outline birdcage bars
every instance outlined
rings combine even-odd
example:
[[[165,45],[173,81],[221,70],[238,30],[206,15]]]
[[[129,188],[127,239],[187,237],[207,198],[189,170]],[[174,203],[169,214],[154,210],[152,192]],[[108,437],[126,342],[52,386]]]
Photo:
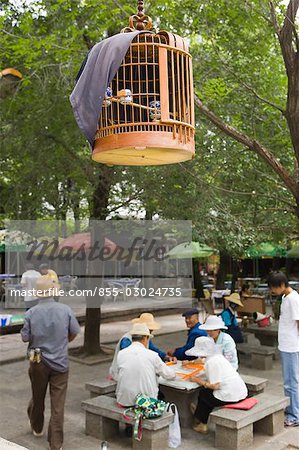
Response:
[[[188,51],[188,47],[182,38],[164,31],[156,34],[152,33],[142,33],[137,35],[132,42],[121,65],[109,86],[99,119],[99,127],[96,135],[93,156],[94,160],[108,164],[142,165],[163,164],[185,161],[192,158],[194,154],[194,115],[192,65],[191,56]]]

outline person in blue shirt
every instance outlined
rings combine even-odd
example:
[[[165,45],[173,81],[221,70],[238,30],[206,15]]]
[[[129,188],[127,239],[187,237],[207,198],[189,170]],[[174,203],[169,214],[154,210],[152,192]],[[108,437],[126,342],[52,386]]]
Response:
[[[145,323],[149,329],[151,333],[156,330],[160,329],[160,324],[156,321],[155,320],[153,314],[149,313],[142,313],[139,318],[134,319],[133,318],[132,323]],[[163,361],[172,361],[176,362],[176,358],[168,356],[165,352],[161,350],[153,344],[152,340],[150,338],[149,343],[149,349],[156,352],[160,357]],[[131,345],[132,341],[130,336],[125,336],[121,339],[120,344],[120,350],[121,350]]]
[[[223,310],[221,314],[221,317],[224,323],[227,328],[227,333],[234,339],[235,343],[242,343],[244,340],[236,318],[236,308],[239,306],[243,307],[244,306],[238,293],[233,293],[230,295],[223,298],[229,302],[228,307]]]
[[[116,373],[116,368],[117,356],[120,351],[128,347],[132,344],[132,337],[130,333],[126,333],[119,341],[116,347],[113,360],[109,370],[109,378],[115,379]],[[133,319],[132,323],[136,324],[137,323],[141,323],[146,324],[151,333],[156,330],[160,329],[160,325],[156,320],[155,322],[154,316],[150,313],[142,313],[139,318]],[[177,362],[177,358],[173,356],[170,356],[160,349],[153,344],[152,339],[150,339],[148,348],[151,350],[156,352],[164,362],[169,362],[171,361],[175,363]]]
[[[199,321],[199,311],[195,308],[185,311],[182,315],[185,319],[186,326],[189,328],[187,341],[185,345],[171,350],[168,350],[167,353],[168,356],[177,358],[179,360],[191,360],[196,359],[192,356],[186,355],[186,351],[192,348],[196,339],[201,336],[207,336],[207,332],[199,328],[201,324]]]

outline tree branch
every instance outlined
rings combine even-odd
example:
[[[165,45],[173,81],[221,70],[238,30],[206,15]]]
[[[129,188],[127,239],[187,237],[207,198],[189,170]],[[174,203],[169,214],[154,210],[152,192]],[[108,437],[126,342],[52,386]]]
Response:
[[[94,45],[94,44],[91,40],[88,34],[84,32],[83,35],[83,40],[88,50],[90,50]]]
[[[195,103],[199,110],[203,114],[215,125],[227,135],[231,137],[259,155],[279,176],[283,181],[286,186],[292,194],[298,201],[299,197],[299,188],[297,184],[292,177],[288,172],[269,150],[256,140],[251,139],[250,137],[243,133],[239,131],[235,128],[225,123],[203,104],[201,100],[195,94]]]
[[[282,115],[285,115],[285,110],[274,103],[263,97],[258,94],[255,90],[255,89],[250,86],[246,83],[240,78],[237,75],[234,70],[232,70],[227,62],[228,61],[223,60],[218,50],[216,45],[214,43],[212,38],[211,41],[213,48],[217,54],[219,59],[225,68],[227,72],[228,72],[241,84],[258,99],[266,104],[267,104],[275,109],[276,109],[282,113]]]
[[[275,31],[279,39],[280,35],[280,27],[278,23],[277,17],[274,5],[272,1],[269,2],[270,7],[271,23],[272,24]]]
[[[269,2],[270,6],[270,10],[273,26],[276,33],[278,37],[282,52],[288,77],[290,77],[294,64],[294,60],[296,55],[292,44],[293,40],[293,33],[295,38],[296,43],[297,51],[299,46],[297,33],[295,27],[295,20],[296,16],[299,6],[299,0],[290,0],[287,9],[285,16],[284,22],[282,28],[280,29],[277,19],[276,13],[274,5],[272,1]]]
[[[228,71],[230,73],[237,79],[240,84],[244,86],[247,90],[253,94],[256,98],[281,112],[284,116],[285,114],[285,110],[272,102],[259,95],[255,90],[255,89],[250,86],[237,76],[235,72],[230,69],[225,61],[222,60],[222,62]]]
[[[297,13],[299,6],[299,0],[290,0],[288,5],[287,10],[285,17],[283,26],[280,33],[282,41],[284,39],[288,46],[292,48],[294,55],[294,51],[292,45],[292,37],[293,33],[295,38],[297,50],[298,50],[298,38],[295,26],[295,21]]]
[[[250,86],[240,79],[235,75],[238,80],[248,91],[252,92],[255,97],[265,103],[280,111],[284,116],[285,114],[285,110],[277,105],[266,99],[262,97]]]

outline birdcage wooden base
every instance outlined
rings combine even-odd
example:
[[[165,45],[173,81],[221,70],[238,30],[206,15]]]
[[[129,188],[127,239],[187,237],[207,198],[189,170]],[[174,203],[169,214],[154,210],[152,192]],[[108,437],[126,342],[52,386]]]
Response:
[[[109,165],[131,165],[135,166],[152,165],[159,165],[177,163],[189,160],[194,157],[194,140],[192,136],[186,142],[182,142],[181,137],[178,133],[174,139],[173,132],[138,132],[134,133],[123,133],[119,135],[112,135],[104,138],[96,139],[92,156],[92,160]]]

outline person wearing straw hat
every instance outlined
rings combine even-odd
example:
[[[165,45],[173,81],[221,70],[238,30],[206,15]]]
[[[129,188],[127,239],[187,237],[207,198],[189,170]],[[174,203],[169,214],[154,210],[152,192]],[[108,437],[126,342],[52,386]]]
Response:
[[[227,328],[227,332],[233,339],[237,343],[243,343],[244,340],[236,318],[236,308],[239,306],[243,307],[244,306],[238,293],[233,293],[228,296],[223,297],[225,300],[230,301],[228,307],[223,310],[221,314],[222,319],[224,323]]]
[[[117,360],[117,368],[116,379],[117,383],[116,394],[116,398],[119,405],[126,407],[133,406],[137,395],[141,393],[150,397],[157,398],[159,389],[157,376],[161,376],[166,379],[173,380],[176,375],[174,369],[166,365],[161,359],[157,353],[148,348],[150,338],[152,338],[150,331],[145,323],[134,323],[130,333],[132,337],[132,344],[118,353]]]
[[[58,276],[56,272],[52,269],[49,269],[49,265],[46,263],[44,263],[39,266],[39,270],[42,276],[44,276],[51,280],[55,284],[56,288],[60,288],[60,286]],[[59,302],[59,295],[57,295],[53,297],[55,301]]]
[[[228,334],[220,330],[228,330],[220,316],[212,315],[207,318],[205,323],[198,328],[207,331],[208,335],[213,339],[216,345],[219,350],[223,355],[230,363],[235,370],[238,370],[238,361],[236,345],[232,337]]]
[[[213,339],[209,337],[200,337],[195,340],[195,346],[185,353],[191,356],[199,357],[205,361],[205,372],[206,380],[194,375],[190,377],[190,381],[197,383],[202,387],[199,391],[198,401],[197,405],[191,403],[190,408],[193,413],[197,423],[193,426],[193,430],[203,434],[208,434],[208,419],[210,414],[215,407],[233,403],[237,403],[246,398],[248,394],[247,388],[244,382],[238,373],[223,355],[218,353],[216,345]]]
[[[27,409],[31,429],[34,436],[39,437],[43,435],[45,398],[48,385],[50,386],[51,414],[48,429],[49,450],[61,450],[63,442],[63,431],[64,409],[68,380],[69,365],[68,356],[68,343],[73,340],[80,331],[80,327],[75,316],[69,306],[55,302],[53,297],[55,293],[56,287],[52,280],[47,277],[42,276],[36,280],[35,293],[39,300],[38,304],[27,311],[24,320],[24,325],[21,331],[22,342],[28,342],[28,352],[30,356],[29,376],[31,382],[32,396]]]
[[[129,332],[122,336],[122,338],[118,342],[116,346],[114,355],[113,360],[109,369],[109,378],[115,379],[116,373],[117,362],[117,358],[119,351],[124,349],[128,347],[132,344],[132,336]],[[150,333],[161,328],[160,324],[154,318],[153,314],[149,313],[143,313],[137,318],[131,320],[133,324],[141,323],[146,324],[150,331]],[[177,359],[175,357],[169,356],[163,351],[156,347],[153,343],[151,339],[149,341],[149,349],[157,353],[163,361],[170,361],[177,362]]]

